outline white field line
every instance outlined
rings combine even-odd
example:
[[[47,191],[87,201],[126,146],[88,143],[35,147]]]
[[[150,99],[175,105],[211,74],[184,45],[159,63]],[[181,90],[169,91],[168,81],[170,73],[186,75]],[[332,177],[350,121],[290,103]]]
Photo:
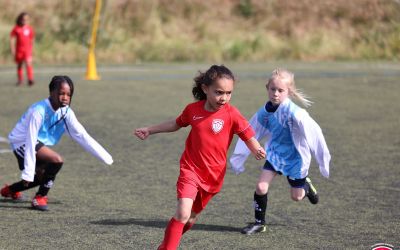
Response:
[[[0,149],[0,154],[7,153],[9,153],[13,151],[9,149],[8,149]],[[3,137],[0,136],[0,142],[7,143],[8,143],[8,142],[7,138]]]
[[[8,143],[8,139],[4,137],[2,137],[0,135],[0,142],[4,142]]]

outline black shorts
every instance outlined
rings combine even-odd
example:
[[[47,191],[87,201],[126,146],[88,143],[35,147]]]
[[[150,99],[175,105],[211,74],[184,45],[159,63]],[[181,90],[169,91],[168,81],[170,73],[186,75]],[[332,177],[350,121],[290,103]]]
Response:
[[[306,178],[298,179],[293,179],[288,176],[287,175],[287,179],[291,187],[296,188],[302,188],[304,187]],[[275,170],[271,163],[267,160],[264,165],[262,169],[272,171],[280,175],[282,175],[282,172]]]
[[[18,163],[19,168],[21,171],[24,170],[24,160],[25,144],[13,151],[15,156],[16,156]],[[39,151],[41,147],[45,146],[42,142],[38,141],[35,147],[35,151],[37,152]]]

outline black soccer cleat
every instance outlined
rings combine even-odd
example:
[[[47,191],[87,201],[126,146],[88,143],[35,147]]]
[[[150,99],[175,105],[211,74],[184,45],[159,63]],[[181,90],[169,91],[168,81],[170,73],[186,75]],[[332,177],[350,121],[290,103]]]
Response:
[[[242,229],[241,233],[243,234],[250,235],[252,234],[266,232],[266,225],[264,224],[254,223],[249,224],[249,225]]]
[[[306,195],[311,203],[313,204],[317,204],[319,200],[319,196],[318,196],[316,188],[312,185],[311,179],[308,176],[306,179],[306,185],[308,185],[308,191]]]

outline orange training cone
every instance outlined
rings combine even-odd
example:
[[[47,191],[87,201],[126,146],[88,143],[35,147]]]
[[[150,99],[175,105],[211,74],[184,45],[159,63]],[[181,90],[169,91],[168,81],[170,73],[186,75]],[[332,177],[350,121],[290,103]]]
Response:
[[[88,61],[87,66],[86,79],[89,80],[99,80],[100,78],[97,73],[96,64],[95,54],[93,52],[89,52],[88,55]]]

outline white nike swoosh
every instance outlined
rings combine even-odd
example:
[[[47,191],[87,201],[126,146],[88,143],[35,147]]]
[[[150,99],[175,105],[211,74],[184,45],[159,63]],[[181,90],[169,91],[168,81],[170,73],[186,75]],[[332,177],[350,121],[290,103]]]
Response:
[[[204,118],[203,116],[193,116],[193,120],[196,120]]]

